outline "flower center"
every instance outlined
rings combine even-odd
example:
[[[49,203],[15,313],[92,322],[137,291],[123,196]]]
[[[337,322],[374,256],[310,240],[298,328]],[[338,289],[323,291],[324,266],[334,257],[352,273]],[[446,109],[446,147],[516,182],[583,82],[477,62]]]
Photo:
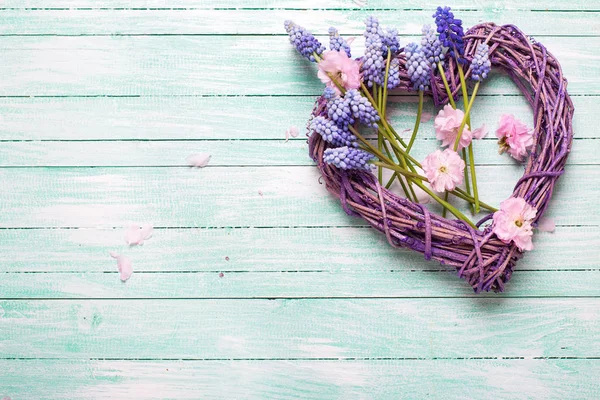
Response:
[[[447,169],[446,166],[441,166],[439,169],[440,172],[442,173],[446,173]]]
[[[515,225],[520,228],[521,227],[523,226],[523,222],[522,219],[519,219],[515,221]]]

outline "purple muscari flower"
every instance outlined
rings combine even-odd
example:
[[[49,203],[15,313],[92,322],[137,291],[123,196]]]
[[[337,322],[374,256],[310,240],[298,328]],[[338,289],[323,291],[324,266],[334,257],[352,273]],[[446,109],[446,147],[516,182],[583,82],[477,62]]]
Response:
[[[464,40],[463,42],[464,31],[462,25],[462,21],[459,19],[455,19],[450,7],[438,7],[436,13],[432,16],[435,18],[435,22],[437,26],[437,31],[439,34],[439,39],[443,45],[449,49],[449,54],[457,59],[458,62],[464,63],[463,57],[464,51]]]
[[[396,29],[392,29],[388,28],[385,34],[381,28],[379,30],[379,35],[381,36],[382,44],[382,49],[384,58],[387,58],[388,52],[389,51],[391,52],[392,56],[396,55],[400,49],[400,45],[398,37],[398,33]]]
[[[327,108],[328,117],[336,123],[339,127],[343,128],[347,128],[348,125],[353,125],[355,121],[352,112],[350,108],[350,103],[349,99],[340,97],[339,96],[328,100]]]
[[[354,118],[363,124],[370,127],[377,127],[377,122],[380,119],[378,114],[369,101],[369,100],[362,96],[358,90],[353,89],[346,92],[345,97],[349,102],[351,112]]]
[[[379,33],[380,29],[378,19],[370,15],[365,22],[366,28],[364,35],[366,39],[365,44],[366,47],[362,65],[363,80],[370,88],[374,84],[383,85],[384,81],[384,72],[385,64],[382,38]]]
[[[405,47],[406,59],[406,66],[407,72],[413,84],[413,89],[419,91],[424,91],[429,87],[431,66],[426,59],[421,47],[414,43],[411,43]]]
[[[351,50],[349,45],[346,40],[339,36],[339,33],[337,29],[333,27],[329,27],[330,45],[330,50],[341,51],[345,51],[348,57],[351,58]]]
[[[476,53],[473,58],[471,64],[471,72],[472,70],[471,79],[477,81],[482,81],[487,77],[490,72],[491,68],[491,63],[489,59],[489,46],[484,43],[480,43],[477,48]]]
[[[436,34],[435,30],[428,25],[424,25],[422,29],[422,34],[421,45],[424,54],[426,58],[431,64],[431,68],[436,68],[437,62],[443,61],[444,57],[442,45]]]
[[[390,90],[395,88],[399,86],[400,84],[400,64],[399,59],[395,58],[391,60],[388,79],[388,89]]]
[[[314,53],[320,55],[325,51],[325,47],[309,32],[304,28],[295,24],[291,21],[288,20],[283,23],[289,36],[290,43],[294,45],[299,53],[306,58],[315,63]]]
[[[344,146],[344,147],[325,149],[323,157],[325,162],[341,169],[348,170],[356,169],[359,170],[371,170],[368,161],[375,157],[371,154],[355,148],[351,148]]]
[[[348,129],[347,127],[341,128],[336,125],[333,121],[322,116],[318,116],[313,119],[310,124],[310,130],[317,133],[327,142],[335,146],[347,146],[356,147],[358,146],[357,139]]]
[[[330,87],[326,87],[324,90],[323,95],[324,98],[328,100],[330,100],[337,96],[337,94],[334,88]]]

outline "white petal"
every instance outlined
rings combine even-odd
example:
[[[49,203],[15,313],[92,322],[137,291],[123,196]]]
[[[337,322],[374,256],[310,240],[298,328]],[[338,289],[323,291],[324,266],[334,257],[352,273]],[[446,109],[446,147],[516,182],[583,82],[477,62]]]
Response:
[[[197,153],[191,155],[187,157],[187,164],[193,167],[201,168],[205,167],[208,163],[211,157],[211,155],[207,153]]]

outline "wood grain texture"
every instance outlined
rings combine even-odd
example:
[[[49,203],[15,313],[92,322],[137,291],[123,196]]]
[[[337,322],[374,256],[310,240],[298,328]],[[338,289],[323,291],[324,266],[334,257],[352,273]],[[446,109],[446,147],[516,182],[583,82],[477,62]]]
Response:
[[[149,36],[103,37],[4,37],[0,46],[5,56],[0,66],[0,96],[155,96],[174,95],[181,96],[230,95],[320,95],[324,86],[315,78],[316,67],[299,56],[289,44],[286,36],[223,36]],[[569,79],[569,94],[600,94],[600,84],[592,71],[596,71],[599,57],[594,48],[600,47],[600,36],[583,39],[571,37],[553,37],[544,40],[550,52],[560,59],[564,72]],[[480,94],[519,94],[517,87],[509,78],[499,73],[493,73],[482,87]],[[360,46],[356,46],[360,55]]]
[[[232,398],[256,399],[341,398],[405,399],[424,398],[465,399],[465,393],[477,399],[490,398],[490,394],[504,398],[524,400],[541,396],[564,398],[580,397],[588,399],[600,397],[600,389],[596,378],[599,370],[597,361],[582,359],[499,359],[425,360],[247,360],[242,361],[114,360],[0,360],[0,395],[10,393],[13,398],[57,400],[71,397],[85,400],[112,399],[197,399],[199,395],[204,398],[228,400]]]
[[[599,334],[600,303],[594,298],[556,298],[538,299],[460,297],[435,299],[287,299],[273,300],[259,299],[209,300],[197,299],[39,300],[0,301],[0,328],[3,333],[2,358],[47,358],[204,359],[388,358],[531,357],[588,357],[600,353]]]

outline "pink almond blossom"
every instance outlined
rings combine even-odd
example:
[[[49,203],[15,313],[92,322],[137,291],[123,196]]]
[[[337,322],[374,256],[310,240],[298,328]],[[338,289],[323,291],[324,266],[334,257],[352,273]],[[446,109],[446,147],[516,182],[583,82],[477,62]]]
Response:
[[[500,154],[506,151],[514,158],[520,162],[533,145],[533,137],[532,132],[528,130],[527,126],[512,115],[503,115],[500,120],[499,126],[496,132],[496,136],[499,138]]]
[[[448,104],[442,108],[434,120],[434,126],[437,139],[442,141],[442,146],[450,146],[453,150],[458,131],[464,117],[464,112],[458,109],[453,109],[451,105]],[[469,130],[469,126],[465,124],[465,125],[460,138],[458,150],[468,146],[471,142],[474,134]]]
[[[437,150],[426,157],[422,164],[423,170],[433,189],[437,192],[442,192],[445,190],[452,190],[463,181],[464,175],[465,162],[461,158],[456,152],[450,149],[446,149],[443,151]]]
[[[532,238],[533,234],[532,222],[537,213],[537,209],[528,204],[523,198],[511,198],[501,202],[500,210],[494,213],[493,218],[493,231],[499,239],[506,243],[513,241],[518,248],[522,251],[533,250]]]
[[[348,57],[345,51],[330,51],[323,54],[323,57],[321,61],[318,65],[318,76],[321,81],[329,87],[334,88],[339,95],[341,93],[330,77],[328,73],[336,78],[338,82],[346,89],[358,89],[360,86],[360,67],[359,62]]]

